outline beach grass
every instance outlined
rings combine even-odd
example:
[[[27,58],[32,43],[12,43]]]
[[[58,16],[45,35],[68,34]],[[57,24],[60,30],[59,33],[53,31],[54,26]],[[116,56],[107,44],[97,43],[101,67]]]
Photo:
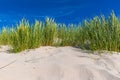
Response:
[[[103,50],[120,52],[120,18],[116,17],[115,13],[112,11],[110,15],[108,17],[104,17],[104,15],[99,16],[95,16],[94,18],[87,20],[85,20],[81,23],[77,25],[73,24],[66,25],[64,24],[59,24],[54,21],[54,19],[50,18],[46,18],[45,21],[46,22],[35,20],[36,21],[32,24],[30,24],[27,20],[23,19],[20,23],[15,26],[10,28],[6,27],[5,27],[1,30],[0,37],[0,44],[3,45],[8,45],[12,46],[13,50],[13,52],[19,52],[27,49],[31,49],[36,48],[42,46],[77,46],[83,49],[92,50],[92,51],[99,50]]]

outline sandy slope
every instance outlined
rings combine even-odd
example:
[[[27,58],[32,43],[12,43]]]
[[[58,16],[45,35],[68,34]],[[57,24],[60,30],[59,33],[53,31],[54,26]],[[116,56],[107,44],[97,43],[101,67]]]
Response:
[[[35,49],[24,51],[18,54],[8,54],[7,48],[8,47],[4,46],[0,49],[0,80],[120,80],[120,54],[108,55],[109,54],[97,55],[88,53],[76,48],[70,47],[62,47],[58,48],[52,47],[42,47]]]

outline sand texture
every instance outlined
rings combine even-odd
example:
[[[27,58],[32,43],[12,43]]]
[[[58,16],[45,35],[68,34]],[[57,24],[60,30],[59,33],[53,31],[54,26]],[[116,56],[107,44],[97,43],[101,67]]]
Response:
[[[111,55],[106,53],[106,52],[103,54],[102,55],[92,54],[88,51],[84,51],[80,49],[71,47],[62,47],[56,48],[58,47],[52,47],[46,46],[48,47],[42,47],[35,49],[28,50],[21,52],[17,54],[13,54],[8,52],[8,47],[6,46],[2,46],[0,49],[0,80],[120,80],[120,54],[115,54]]]

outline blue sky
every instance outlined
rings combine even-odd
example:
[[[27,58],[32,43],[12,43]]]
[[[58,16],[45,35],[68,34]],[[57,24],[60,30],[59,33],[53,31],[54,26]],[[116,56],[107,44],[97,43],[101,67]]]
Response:
[[[112,11],[110,10],[114,10],[117,16],[119,16],[120,12],[120,1],[118,0],[85,0],[0,0],[0,23],[4,25],[9,25],[14,24],[20,20],[24,17],[31,21],[31,22],[35,20],[33,19],[45,20],[43,19],[47,16],[49,17],[56,18],[54,19],[58,22],[69,24],[67,23],[76,23],[80,22],[84,19],[89,18],[91,18],[97,15],[104,14],[106,16]]]

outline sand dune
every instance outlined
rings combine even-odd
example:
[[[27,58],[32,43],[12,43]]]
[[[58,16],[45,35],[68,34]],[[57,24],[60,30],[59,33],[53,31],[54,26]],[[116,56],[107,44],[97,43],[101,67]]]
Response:
[[[21,52],[18,54],[13,54],[8,52],[8,47],[4,46],[3,45],[0,49],[0,80],[120,80],[120,54],[114,54],[112,55],[105,53],[101,55],[93,54],[91,54],[87,52],[76,48],[70,47],[62,47],[56,48],[57,47],[52,47],[46,46],[48,47],[42,47],[35,49],[28,50]]]

